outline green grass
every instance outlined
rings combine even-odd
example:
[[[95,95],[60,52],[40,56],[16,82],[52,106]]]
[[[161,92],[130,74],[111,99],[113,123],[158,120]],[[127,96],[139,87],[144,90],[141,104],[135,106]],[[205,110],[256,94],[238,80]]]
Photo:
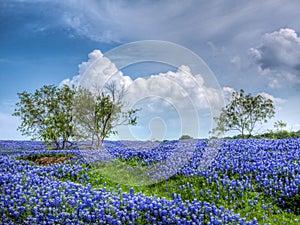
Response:
[[[227,187],[225,188],[215,182],[208,182],[205,177],[193,176],[176,175],[166,180],[148,185],[141,185],[142,178],[145,178],[141,175],[146,171],[145,167],[135,165],[134,170],[130,170],[132,163],[127,164],[119,161],[115,161],[110,163],[96,166],[90,169],[89,176],[90,180],[89,181],[95,189],[106,187],[109,190],[115,193],[129,192],[131,188],[134,188],[135,194],[141,192],[147,196],[155,196],[168,199],[172,199],[180,194],[183,201],[184,200],[193,200],[206,201],[212,203],[214,202],[217,206],[234,210],[235,213],[239,213],[242,217],[246,217],[248,221],[256,218],[260,224],[300,224],[300,220],[299,215],[287,212],[278,206],[276,202],[270,197],[259,191],[258,189],[253,191],[246,191],[243,196],[241,190],[233,190],[230,192],[236,194],[235,198],[232,198],[228,193]],[[221,182],[220,177],[218,182]],[[203,193],[200,193],[201,189]]]
[[[144,164],[140,164],[135,158],[126,163],[122,158],[121,160],[117,160],[110,162],[100,162],[94,163],[90,169],[90,174],[92,178],[96,177],[98,179],[102,178],[106,178],[106,180],[112,180],[116,183],[125,184],[125,186],[143,186],[148,185],[159,182],[159,179],[153,179],[150,174],[150,177],[147,173],[155,170],[155,164],[147,166]]]

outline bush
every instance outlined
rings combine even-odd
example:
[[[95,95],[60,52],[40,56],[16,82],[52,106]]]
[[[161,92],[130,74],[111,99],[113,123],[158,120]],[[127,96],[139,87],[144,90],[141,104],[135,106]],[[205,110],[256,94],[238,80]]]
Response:
[[[183,135],[178,139],[181,140],[193,139],[194,138],[188,135]]]

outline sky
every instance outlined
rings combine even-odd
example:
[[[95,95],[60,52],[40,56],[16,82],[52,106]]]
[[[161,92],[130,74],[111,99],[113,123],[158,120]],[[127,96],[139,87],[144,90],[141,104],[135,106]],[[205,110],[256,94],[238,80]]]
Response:
[[[17,93],[25,91],[32,92],[46,84],[77,84],[84,81],[106,83],[108,78],[128,88],[127,100],[130,107],[141,108],[137,126],[133,127],[121,127],[118,135],[112,139],[134,139],[151,140],[176,139],[184,133],[194,137],[207,137],[213,123],[212,118],[216,107],[226,103],[232,91],[242,89],[253,95],[261,94],[273,100],[276,108],[275,117],[266,124],[259,126],[257,132],[263,132],[272,129],[275,121],[281,120],[287,124],[286,130],[300,130],[300,13],[300,2],[291,0],[241,1],[209,1],[185,0],[144,1],[48,0],[1,0],[0,8],[0,140],[29,139],[18,132],[19,118],[11,116],[18,101]],[[133,64],[128,54],[142,60]],[[126,61],[125,65],[121,63],[120,58]]]

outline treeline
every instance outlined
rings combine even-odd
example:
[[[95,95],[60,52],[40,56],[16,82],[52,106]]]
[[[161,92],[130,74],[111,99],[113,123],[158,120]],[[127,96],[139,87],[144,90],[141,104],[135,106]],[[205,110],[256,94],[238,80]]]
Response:
[[[274,132],[272,131],[261,134],[255,135],[250,136],[250,138],[258,138],[275,139],[279,139],[292,138],[296,137],[296,138],[300,137],[300,130],[296,131],[292,131],[282,130],[284,131],[280,131]],[[236,135],[232,137],[227,137],[225,138],[232,139],[240,139],[243,137],[240,135]]]

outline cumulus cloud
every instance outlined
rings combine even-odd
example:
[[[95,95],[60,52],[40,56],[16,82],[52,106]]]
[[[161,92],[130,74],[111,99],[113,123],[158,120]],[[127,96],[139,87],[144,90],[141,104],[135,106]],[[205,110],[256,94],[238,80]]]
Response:
[[[139,114],[139,119],[138,126],[133,128],[121,127],[117,139],[130,139],[140,137],[144,139],[150,139],[154,137],[169,138],[177,138],[184,133],[195,137],[199,136],[199,130],[208,129],[212,127],[211,108],[213,104],[219,105],[223,100],[227,104],[231,99],[232,93],[237,91],[230,87],[225,87],[221,90],[214,89],[206,86],[205,80],[201,74],[193,74],[189,66],[183,65],[179,66],[176,70],[152,75],[146,78],[142,77],[133,80],[132,78],[123,74],[110,59],[104,56],[100,50],[95,50],[88,55],[88,60],[79,64],[79,74],[70,79],[63,80],[61,83],[71,85],[81,85],[92,90],[95,88],[102,89],[105,84],[111,81],[115,81],[119,88],[123,86],[127,91],[126,100],[129,108],[141,108],[142,110]],[[266,92],[260,92],[259,94],[266,98],[271,99],[277,108],[279,108],[286,104],[286,100],[272,95]],[[156,135],[154,127],[158,129]],[[154,119],[157,123],[153,124]],[[132,134],[137,132],[137,135]]]
[[[265,98],[268,99],[272,100],[274,103],[275,104],[282,104],[286,102],[287,100],[281,98],[275,97],[272,95],[265,92],[262,92],[257,94],[260,95]]]
[[[269,86],[273,88],[280,87],[286,84],[300,85],[300,39],[295,30],[286,28],[271,33],[267,33],[263,36],[261,45],[256,48],[251,48],[249,51],[256,61],[260,73],[266,76],[271,80]]]
[[[171,100],[174,99],[178,101],[184,106],[184,99],[188,99],[193,102],[193,104],[200,108],[209,108],[209,102],[219,102],[221,101],[218,90],[206,87],[203,77],[199,74],[193,75],[189,67],[184,65],[180,66],[176,71],[170,71],[153,75],[147,78],[137,78],[136,80],[132,80],[129,76],[125,76],[107,57],[104,57],[100,50],[95,50],[88,55],[88,61],[84,62],[79,65],[79,74],[70,79],[70,78],[63,80],[60,85],[65,84],[70,86],[74,85],[76,86],[80,85],[87,88],[92,89],[94,88],[103,89],[104,85],[110,82],[115,81],[119,87],[124,87],[128,90],[129,99],[136,99],[152,96],[156,96]],[[212,92],[216,92],[216,95],[208,95],[214,93]]]
[[[261,93],[257,93],[257,95],[260,95],[265,98],[268,99],[272,100],[275,105],[281,105],[287,102],[287,100],[282,98],[276,97],[268,93],[264,92],[259,92]],[[226,103],[229,103],[232,99],[232,94],[237,91],[233,88],[229,87],[223,87],[223,91]]]
[[[89,89],[95,92],[100,89],[103,90],[104,85],[112,81],[116,83],[118,88],[124,87],[127,91],[126,100],[129,108],[136,108],[142,106],[144,112],[142,112],[142,119],[147,117],[150,121],[149,115],[156,118],[160,116],[165,121],[173,121],[172,119],[176,118],[178,123],[188,128],[184,128],[183,132],[196,136],[199,130],[191,128],[191,125],[199,123],[199,114],[203,115],[204,113],[210,112],[211,108],[219,104],[223,103],[222,91],[213,88],[207,87],[201,74],[192,74],[190,67],[182,64],[176,71],[169,71],[165,73],[154,74],[146,78],[138,78],[134,80],[122,73],[111,60],[104,56],[100,50],[95,50],[88,55],[88,60],[79,65],[79,74],[70,79],[70,78],[63,80],[61,84],[73,85],[77,86],[80,85]],[[172,122],[174,126],[177,126],[175,122]]]
[[[64,80],[59,84],[61,85],[65,84],[71,86],[76,86],[80,85],[93,91],[96,91],[93,89],[98,89],[102,90],[104,87],[104,85],[110,82],[116,81],[118,87],[124,86],[126,88],[133,82],[129,76],[124,76],[122,72],[118,70],[118,69],[108,58],[104,57],[100,50],[95,50],[88,55],[88,62],[83,62],[78,66],[79,74],[70,79],[70,77]]]
[[[223,87],[223,92],[226,103],[227,105],[232,99],[232,94],[237,91],[234,91],[236,90],[230,87]]]

